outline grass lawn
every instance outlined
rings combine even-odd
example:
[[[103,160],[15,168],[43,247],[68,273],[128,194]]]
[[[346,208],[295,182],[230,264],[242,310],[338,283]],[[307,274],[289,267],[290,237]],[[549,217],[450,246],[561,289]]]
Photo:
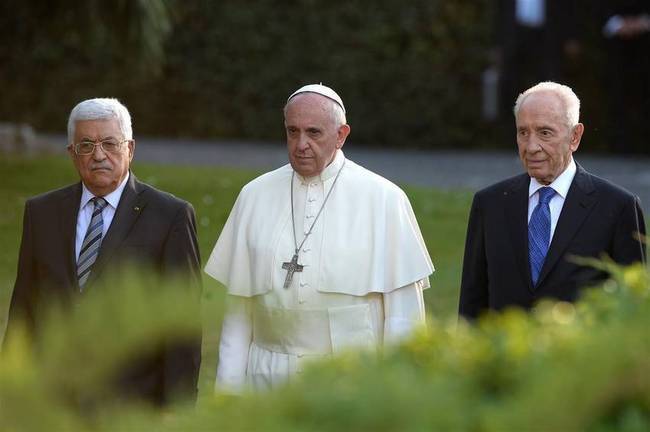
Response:
[[[428,313],[435,318],[449,318],[455,314],[457,306],[464,239],[471,194],[466,192],[443,192],[431,189],[404,187],[410,198],[434,264],[437,270],[431,279],[432,288],[424,292]],[[3,181],[0,185],[1,206],[0,211],[0,316],[0,329],[4,329],[7,308],[14,282],[21,232],[23,207],[26,199],[37,194],[61,187],[76,181],[78,177],[70,161],[64,157],[19,158],[3,155],[0,159],[0,171],[3,175]],[[196,210],[202,259],[206,260],[224,224],[241,187],[260,172],[218,168],[158,165],[135,163],[133,169],[139,179],[176,195],[192,203]],[[204,348],[201,376],[201,392],[210,391],[215,374],[217,344],[220,326],[221,307],[224,294],[223,287],[208,277],[204,277]]]

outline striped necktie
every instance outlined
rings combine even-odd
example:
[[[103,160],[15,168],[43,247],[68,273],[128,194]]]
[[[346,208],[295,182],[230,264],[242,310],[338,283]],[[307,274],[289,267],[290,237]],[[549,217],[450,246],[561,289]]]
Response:
[[[551,234],[551,219],[549,203],[556,191],[550,187],[544,187],[538,190],[539,196],[539,201],[532,213],[528,228],[529,254],[531,274],[533,286],[537,284],[539,276],[547,254],[549,246]]]
[[[101,244],[103,228],[103,222],[102,211],[108,203],[104,198],[96,197],[91,200],[94,204],[93,214],[82,244],[77,264],[77,274],[80,291],[83,291],[84,286],[90,274],[92,266],[96,260],[99,252],[99,248]]]

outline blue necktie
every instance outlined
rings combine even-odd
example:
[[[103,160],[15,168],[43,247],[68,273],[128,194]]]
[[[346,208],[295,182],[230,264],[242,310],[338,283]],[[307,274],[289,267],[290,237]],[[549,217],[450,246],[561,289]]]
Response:
[[[544,187],[538,190],[539,196],[539,201],[532,214],[528,225],[529,257],[533,287],[537,284],[538,279],[548,251],[551,234],[551,219],[549,203],[556,191],[549,187]]]
[[[96,197],[91,200],[94,204],[93,214],[82,244],[77,264],[77,274],[80,290],[83,290],[85,284],[90,274],[93,265],[96,260],[99,250],[101,244],[103,228],[103,222],[102,211],[108,203],[104,198]]]

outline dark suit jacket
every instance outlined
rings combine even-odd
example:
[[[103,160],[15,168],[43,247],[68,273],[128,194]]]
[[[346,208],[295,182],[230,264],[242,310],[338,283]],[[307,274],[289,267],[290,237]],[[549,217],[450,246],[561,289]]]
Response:
[[[200,316],[200,261],[194,212],[190,204],[141,182],[131,173],[123,192],[110,227],[102,242],[98,256],[83,292],[101,288],[100,283],[105,276],[114,275],[126,263],[146,264],[163,276],[185,277],[195,299],[197,316]],[[11,301],[5,341],[11,337],[12,331],[20,319],[25,321],[30,331],[37,334],[42,315],[39,311],[46,301],[57,300],[65,304],[73,304],[83,295],[79,290],[76,274],[75,243],[76,227],[82,189],[81,182],[30,199],[26,201],[17,276]],[[153,356],[135,360],[119,379],[119,393],[143,397],[157,404],[164,403],[171,394],[180,391],[195,394],[200,362],[200,334],[190,341],[170,343]]]
[[[532,286],[528,254],[528,237],[527,226],[529,175],[523,174],[503,181],[478,192],[474,198],[469,220],[464,258],[459,311],[461,316],[472,319],[488,309],[497,310],[512,306],[528,309],[540,298],[553,298],[566,301],[575,301],[581,288],[607,277],[601,271],[572,262],[570,256],[599,257],[605,253],[618,263],[627,264],[641,260],[645,249],[635,237],[636,232],[646,233],[643,216],[637,199],[628,192],[607,181],[590,174],[578,165],[576,174],[566,197],[537,285]]]
[[[545,0],[545,18],[540,37],[541,46],[535,47],[528,47],[532,55],[539,55],[538,49],[544,50],[544,53],[551,50],[560,50],[555,55],[561,54],[561,48],[563,43],[578,36],[576,20],[577,13],[575,1],[561,2],[550,0]],[[496,5],[494,29],[495,33],[495,38],[499,45],[511,50],[517,42],[518,30],[518,25],[516,17],[516,0],[497,0]]]
[[[605,73],[603,84],[605,90],[608,124],[602,129],[609,130],[608,145],[617,152],[627,153],[650,154],[648,143],[650,139],[650,123],[647,116],[650,108],[650,31],[630,37],[603,37],[603,64]],[[604,26],[610,18],[616,15],[623,17],[646,15],[650,15],[650,0],[603,0],[600,28]]]
[[[494,11],[493,16],[494,40],[500,54],[499,96],[498,100],[502,132],[506,137],[510,137],[513,121],[512,108],[519,93],[539,82],[551,80],[564,83],[568,76],[570,61],[565,54],[565,45],[570,40],[576,40],[579,36],[577,30],[578,15],[574,1],[545,0],[544,10],[545,19],[541,27],[533,29],[523,26],[516,21],[516,0],[499,0],[491,4]]]
[[[604,16],[603,23],[610,17],[615,15],[626,16],[631,16],[650,13],[650,1],[646,0],[607,0],[599,2],[601,3],[602,16]]]

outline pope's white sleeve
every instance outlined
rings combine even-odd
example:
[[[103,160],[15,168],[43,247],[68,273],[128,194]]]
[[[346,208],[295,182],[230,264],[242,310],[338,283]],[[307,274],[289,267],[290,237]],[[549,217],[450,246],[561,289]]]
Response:
[[[238,296],[228,295],[226,301],[227,306],[225,315],[223,320],[219,348],[219,359],[215,389],[221,391],[239,393],[243,391],[246,383],[246,376],[249,350],[252,339],[252,299]]]
[[[415,328],[421,325],[425,322],[425,315],[423,293],[424,286],[428,286],[428,278],[416,282],[397,289],[389,293],[383,295],[384,301],[384,343],[387,344],[398,342],[409,335]]]

